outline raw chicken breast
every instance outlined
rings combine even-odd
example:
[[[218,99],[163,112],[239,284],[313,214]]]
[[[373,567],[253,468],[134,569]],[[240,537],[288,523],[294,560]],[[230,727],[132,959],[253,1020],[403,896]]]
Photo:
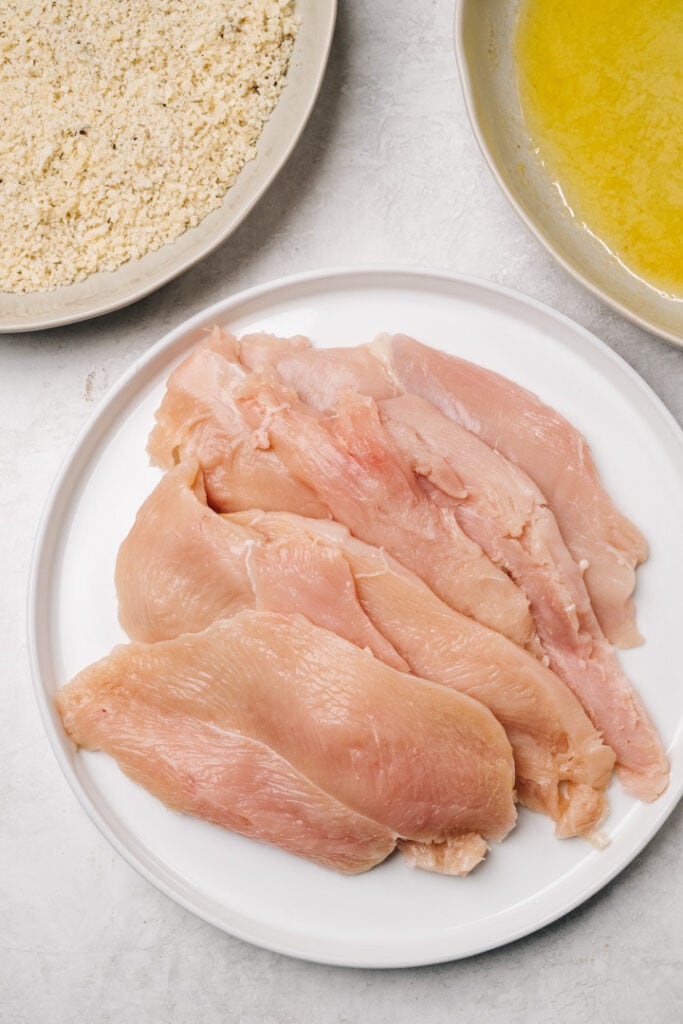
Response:
[[[585,580],[595,613],[608,640],[620,646],[632,646],[643,641],[635,625],[635,612],[631,597],[635,583],[635,567],[647,558],[647,543],[638,529],[617,510],[600,482],[586,439],[564,418],[530,392],[502,376],[458,358],[437,351],[401,334],[387,338],[372,349],[386,361],[391,378],[404,391],[424,398],[522,468],[540,488],[557,519],[565,540],[577,563],[587,562]]]
[[[189,459],[166,474],[140,508],[133,527],[119,549],[115,575],[121,625],[131,639],[152,642],[174,638],[185,632],[200,632],[218,618],[249,608],[287,613],[293,610],[305,615],[313,624],[335,631],[359,647],[368,649],[392,667],[408,671],[408,666],[372,624],[358,602],[350,566],[330,546],[313,547],[307,534],[290,537],[283,543],[269,545],[261,532],[213,512],[208,506],[197,461]]]
[[[599,483],[585,440],[561,417],[529,393],[501,377],[397,335],[367,348],[314,350],[263,336],[252,336],[232,345],[233,357],[275,370],[319,410],[331,413],[348,402],[348,389],[358,389],[377,398],[386,415],[381,418],[402,450],[411,452],[413,468],[432,484],[424,490],[455,512],[461,526],[497,564],[507,569],[528,595],[538,630],[553,667],[575,691],[594,722],[617,753],[620,775],[626,788],[641,799],[653,800],[668,784],[668,763],[655,729],[641,701],[624,676],[594,612],[588,589],[603,620],[622,644],[637,641],[630,595],[634,581],[633,567],[647,555],[646,544],[638,532],[614,507]],[[540,465],[568,542],[574,537],[574,553],[583,556],[584,581],[542,493],[517,465],[519,452],[501,443],[502,419],[499,415],[493,429],[486,420],[483,395],[496,416],[499,391],[505,387],[511,437],[520,441],[535,440],[527,454],[547,452]],[[466,411],[470,390],[446,400],[447,385],[457,369],[478,401],[479,420]],[[577,510],[592,549],[580,546],[576,529],[576,495],[587,496],[587,505]],[[453,421],[453,431],[432,403],[418,397],[391,398],[398,388],[434,399]],[[631,554],[628,566],[621,550],[603,539],[612,527]],[[515,398],[523,404],[522,427],[516,423],[511,402]],[[609,582],[601,597],[595,574],[587,570],[599,564],[601,579]],[[619,589],[613,574],[615,563],[628,570]],[[383,357],[384,375],[372,363],[373,353]],[[432,428],[431,444],[425,439],[429,422]],[[411,406],[413,414],[409,425],[404,420]],[[452,456],[444,458],[444,444]]]
[[[475,834],[448,840],[442,843],[420,844],[399,840],[397,844],[410,866],[446,875],[465,875],[482,860],[486,852],[486,844],[482,837]]]
[[[246,611],[216,622],[203,632],[152,645],[134,643],[115,648],[110,656],[84,670],[56,696],[66,731],[78,746],[104,750],[116,757],[122,768],[176,809],[195,814],[205,804],[213,820],[348,871],[361,870],[386,857],[395,836],[419,843],[441,843],[473,833],[499,841],[515,824],[511,750],[501,727],[486,708],[461,694],[399,672],[302,617]],[[301,803],[302,833],[292,825]],[[333,839],[327,848],[328,813]]]
[[[195,348],[170,376],[162,403],[156,414],[156,425],[149,438],[148,449],[153,463],[167,470],[181,460],[195,456],[202,465],[205,487],[211,503],[217,507],[234,510],[242,508],[267,507],[270,495],[276,491],[280,508],[314,516],[325,516],[329,514],[308,487],[293,478],[274,453],[259,449],[233,400],[233,387],[246,376],[235,360],[230,362],[232,338],[224,332],[214,332],[207,340]]]
[[[578,563],[585,564],[585,583],[602,631],[611,642],[627,648],[643,641],[635,625],[635,613],[631,596],[635,583],[635,567],[647,558],[647,544],[639,530],[616,509],[600,482],[586,440],[567,420],[528,391],[504,377],[469,362],[427,347],[404,335],[383,336],[370,346],[310,350],[303,339],[276,339],[266,335],[247,336],[240,342],[226,334],[234,357],[248,367],[275,370],[283,380],[295,388],[305,402],[322,412],[330,412],[345,391],[358,391],[380,401],[406,392],[423,398],[525,471],[541,490],[557,520],[567,546]]]
[[[245,512],[221,516],[207,508],[195,463],[179,465],[160,482],[139,512],[135,524],[120,551],[117,573],[120,619],[132,638],[154,641],[180,635],[187,608],[188,629],[199,630],[245,606],[267,610],[303,613],[312,622],[326,627],[397,668],[402,668],[480,699],[502,723],[514,750],[518,795],[524,804],[547,813],[557,822],[557,835],[587,834],[594,830],[607,809],[604,793],[615,755],[603,746],[577,701],[553,673],[502,636],[449,609],[423,582],[382,551],[354,539],[342,525],[281,513]],[[160,555],[153,542],[159,534],[165,536]],[[453,863],[455,852],[451,846],[446,863]]]
[[[367,345],[347,348],[314,349],[301,337],[286,339],[264,334],[247,335],[238,340],[228,333],[215,329],[214,337],[228,357],[239,361],[246,369],[262,371],[275,371],[283,381],[292,386],[303,402],[323,413],[332,411],[343,392],[358,392],[377,399],[393,397],[402,393],[402,389],[391,382],[384,364]]]
[[[188,460],[164,475],[138,511],[135,523],[118,550],[115,580],[119,603],[119,621],[130,639],[148,642],[171,639],[185,632],[199,632],[220,615],[225,616],[253,605],[252,589],[246,563],[249,549],[262,543],[261,535],[244,527],[229,528],[207,505],[205,488],[195,460]]]
[[[209,505],[220,511],[234,511],[250,507],[290,511],[311,517],[336,517],[361,538],[384,546],[398,559],[421,574],[433,589],[452,606],[509,636],[522,645],[536,643],[533,622],[524,595],[461,530],[451,511],[436,508],[416,485],[411,467],[394,447],[372,408],[360,399],[345,421],[322,418],[298,400],[295,391],[257,373],[247,373],[236,361],[235,340],[224,332],[215,332],[172,373],[148,446],[154,461],[167,468],[181,460],[195,457],[202,468]]]
[[[462,528],[474,539],[494,562],[509,573],[528,597],[540,640],[554,670],[576,694],[596,727],[617,755],[618,769],[627,790],[644,799],[655,799],[668,784],[668,765],[657,732],[620,666],[595,617],[580,570],[567,549],[553,515],[539,490],[525,473],[423,399],[410,395],[379,402],[380,420],[426,484],[434,500],[452,509]]]
[[[80,747],[105,751],[116,759],[123,772],[172,809],[197,817],[247,837],[271,844],[347,875],[362,872],[383,861],[394,849],[397,837],[392,831],[360,815],[327,794],[266,745],[228,728],[218,729],[188,713],[180,715],[148,702],[145,695],[135,696],[109,688],[101,679],[92,680],[75,694],[66,689],[58,699],[67,731]]]
[[[548,814],[557,822],[556,835],[563,836],[592,833],[604,815],[607,805],[603,790],[608,784],[615,759],[613,751],[604,744],[576,698],[552,671],[501,635],[450,609],[418,578],[381,550],[358,541],[337,523],[317,521],[283,513],[244,512],[228,517],[263,533],[271,542],[279,544],[305,532],[319,550],[322,545],[336,548],[352,570],[359,602],[366,614],[415,673],[472,696],[487,706],[504,726],[514,752],[519,798],[525,805]]]
[[[512,581],[483,554],[480,547],[464,534],[451,510],[438,508],[420,489],[409,464],[395,447],[379,421],[375,405],[361,396],[350,396],[342,414],[322,419],[297,400],[295,393],[275,382],[250,374],[239,391],[238,402],[246,420],[267,448],[279,457],[294,478],[311,489],[322,504],[358,538],[385,548],[402,564],[418,573],[446,603],[524,645],[535,643],[534,627],[525,597]],[[272,496],[268,509],[278,508],[277,494]]]

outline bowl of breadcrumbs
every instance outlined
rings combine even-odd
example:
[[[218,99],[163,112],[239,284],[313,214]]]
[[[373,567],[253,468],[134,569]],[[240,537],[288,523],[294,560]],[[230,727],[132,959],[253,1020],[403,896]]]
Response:
[[[301,133],[317,96],[327,60],[336,11],[336,0],[26,0],[0,7],[0,207],[4,213],[0,243],[0,331],[34,330],[85,319],[126,305],[166,283],[216,248],[239,224],[281,168]]]

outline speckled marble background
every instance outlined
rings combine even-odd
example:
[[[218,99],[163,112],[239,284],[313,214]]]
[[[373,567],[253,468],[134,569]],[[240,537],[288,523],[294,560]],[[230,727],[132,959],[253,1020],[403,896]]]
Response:
[[[264,1024],[333,1024],[479,1020],[483,1024],[600,1022],[662,1024],[683,1019],[683,814],[680,806],[648,848],[613,883],[568,917],[511,946],[461,962],[416,970],[363,972],[302,963],[242,943],[191,917],[141,879],[112,851],[76,803],[47,745],[31,690],[25,645],[24,604],[31,545],[48,488],[74,436],[105,392],[139,354],[175,324],[226,294],[286,273],[334,265],[385,262],[426,265],[481,276],[534,296],[576,319],[615,349],[645,378],[681,422],[683,418],[683,354],[622,320],[572,281],[528,234],[497,189],[470,133],[458,85],[451,44],[452,0],[341,0],[336,37],[322,95],[302,139],[284,171],[240,229],[219,251],[174,283],[128,309],[93,322],[39,334],[0,337],[2,568],[0,603],[3,714],[0,723],[0,1020],[17,1024],[138,1024],[142,1021]]]

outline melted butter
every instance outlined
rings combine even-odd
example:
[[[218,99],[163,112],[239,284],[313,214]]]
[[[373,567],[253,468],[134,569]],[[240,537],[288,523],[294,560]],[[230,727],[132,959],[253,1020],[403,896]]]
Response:
[[[683,0],[523,0],[516,39],[516,54],[522,110],[533,145],[572,214],[630,270],[661,291],[683,296]]]

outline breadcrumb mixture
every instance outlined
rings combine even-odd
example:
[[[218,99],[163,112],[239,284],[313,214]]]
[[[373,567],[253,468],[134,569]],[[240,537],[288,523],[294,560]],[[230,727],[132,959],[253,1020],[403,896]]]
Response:
[[[282,90],[298,24],[291,0],[16,0],[0,5],[0,290],[19,292],[45,290],[71,283],[99,270],[110,270],[170,242],[217,207],[246,161],[253,158],[260,133]]]

